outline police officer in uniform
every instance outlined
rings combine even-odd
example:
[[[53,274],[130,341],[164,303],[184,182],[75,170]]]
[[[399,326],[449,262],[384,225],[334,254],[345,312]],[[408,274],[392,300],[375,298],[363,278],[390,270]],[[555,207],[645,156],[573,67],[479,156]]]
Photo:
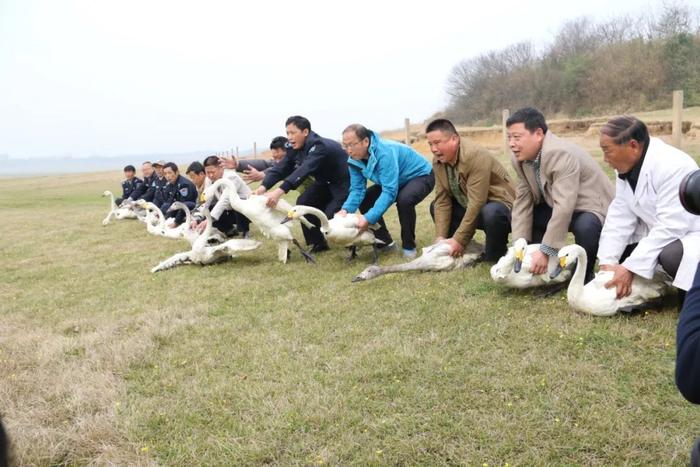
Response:
[[[195,208],[197,197],[197,190],[194,184],[188,179],[180,175],[177,165],[171,161],[164,165],[164,175],[167,181],[164,191],[164,202],[160,207],[166,217],[175,217],[176,225],[182,224],[186,216],[182,210],[167,212],[171,205],[176,201],[182,202],[191,210]]]
[[[132,201],[135,201],[142,198],[146,193],[150,187],[152,181],[155,176],[153,167],[150,161],[145,161],[142,165],[142,169],[143,179],[141,184],[134,188],[134,189],[129,196],[128,199]]]
[[[130,199],[131,195],[143,184],[142,180],[135,176],[135,167],[132,165],[128,165],[124,167],[124,172],[126,179],[121,182],[123,192],[121,197],[116,199],[115,202],[117,205],[121,205],[124,200]]]
[[[332,218],[334,214],[340,210],[348,195],[350,184],[350,180],[347,160],[349,156],[336,141],[322,137],[311,131],[310,121],[300,116],[292,116],[286,120],[286,130],[290,148],[284,158],[276,165],[268,169],[260,187],[255,191],[257,195],[265,194],[268,198],[268,206],[274,207],[281,196],[303,184],[308,179],[312,177],[313,181],[296,200],[296,204],[311,206],[324,211],[328,218]],[[302,226],[305,239],[312,252],[319,252],[329,249],[324,237],[318,228],[310,229]],[[308,220],[320,227],[320,220],[314,216],[309,215]],[[268,192],[278,181],[282,181],[280,187]]]
[[[161,209],[164,202],[164,189],[168,182],[164,176],[164,168],[165,163],[163,160],[159,160],[152,164],[156,172],[152,178],[151,183],[146,193],[142,197],[145,201],[152,202]]]

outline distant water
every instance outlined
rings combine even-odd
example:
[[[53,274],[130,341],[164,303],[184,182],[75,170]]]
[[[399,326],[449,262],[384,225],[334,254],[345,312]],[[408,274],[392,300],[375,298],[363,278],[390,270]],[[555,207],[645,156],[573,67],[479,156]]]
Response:
[[[202,162],[204,158],[214,153],[208,151],[165,155],[159,154],[110,157],[75,158],[41,158],[19,159],[4,157],[0,158],[0,177],[34,176],[105,171],[117,170],[121,171],[124,166],[131,164],[137,169],[137,173],[140,173],[140,166],[145,161],[155,161],[161,159],[167,162],[174,162],[181,166],[186,165],[196,160]],[[241,157],[245,158],[250,155],[242,152]]]

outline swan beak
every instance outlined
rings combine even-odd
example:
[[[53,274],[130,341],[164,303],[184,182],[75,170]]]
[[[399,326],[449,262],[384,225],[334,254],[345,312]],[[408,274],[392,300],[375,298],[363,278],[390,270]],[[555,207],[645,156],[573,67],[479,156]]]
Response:
[[[515,253],[515,260],[514,264],[513,269],[516,274],[520,272],[522,267],[522,263],[524,255],[524,252],[520,251]]]
[[[282,220],[281,220],[280,224],[284,224],[288,222],[292,221],[295,219],[290,215],[289,214]]]
[[[360,275],[357,275],[350,281],[354,283],[357,282],[363,281],[366,279]]]
[[[559,259],[559,263],[555,269],[555,270],[550,273],[550,279],[553,279],[557,277],[563,270],[566,266],[567,262],[566,257],[562,257],[560,258]]]
[[[557,277],[563,270],[561,264],[558,264],[556,268],[549,274],[550,279],[553,279]]]

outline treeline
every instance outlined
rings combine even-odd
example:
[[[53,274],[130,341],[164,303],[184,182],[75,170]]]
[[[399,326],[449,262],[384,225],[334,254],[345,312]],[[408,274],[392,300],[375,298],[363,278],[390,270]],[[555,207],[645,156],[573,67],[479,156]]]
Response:
[[[455,66],[448,80],[449,105],[444,114],[458,122],[471,124],[500,122],[502,108],[514,109],[527,105],[535,105],[547,115],[564,114],[571,117],[595,114],[645,110],[670,107],[672,90],[684,89],[684,106],[700,105],[700,10],[683,3],[664,4],[658,13],[645,11],[633,16],[623,16],[604,22],[595,22],[585,17],[565,23],[544,50],[538,51],[531,42],[518,43],[503,50],[489,52],[477,57],[465,60]]]

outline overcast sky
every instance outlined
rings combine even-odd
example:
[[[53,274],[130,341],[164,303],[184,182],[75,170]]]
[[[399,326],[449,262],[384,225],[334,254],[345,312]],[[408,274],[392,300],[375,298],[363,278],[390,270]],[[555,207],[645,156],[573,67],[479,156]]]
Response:
[[[272,137],[284,133],[284,121],[291,114],[302,114],[311,120],[312,128],[323,136],[337,138],[348,123],[359,122],[378,130],[401,127],[404,117],[420,122],[446,105],[445,83],[452,67],[461,60],[529,38],[540,44],[548,42],[563,22],[585,14],[599,20],[658,6],[659,2],[623,0],[551,1],[365,1],[289,1],[63,0],[0,0],[0,154],[21,157],[68,155],[76,157],[178,152],[252,146],[253,140],[266,147]]]

